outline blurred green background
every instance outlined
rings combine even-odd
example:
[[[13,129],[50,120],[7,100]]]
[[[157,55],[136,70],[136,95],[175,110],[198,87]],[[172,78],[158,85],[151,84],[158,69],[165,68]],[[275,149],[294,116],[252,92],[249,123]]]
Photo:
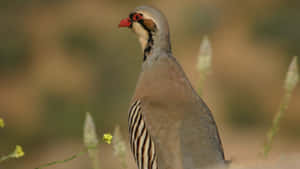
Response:
[[[26,156],[18,160],[10,160],[1,164],[0,169],[11,169],[20,168],[27,169],[37,167],[46,162],[65,158],[83,149],[82,140],[82,131],[85,112],[91,112],[97,125],[99,136],[106,132],[112,132],[116,125],[120,125],[127,140],[127,111],[140,69],[142,60],[142,53],[136,37],[131,31],[117,28],[120,19],[127,17],[131,10],[140,5],[151,5],[163,10],[169,21],[173,52],[184,68],[193,85],[196,86],[200,76],[196,70],[196,64],[199,46],[204,35],[208,35],[212,43],[213,51],[213,68],[205,84],[203,97],[211,109],[218,124],[227,157],[244,160],[255,159],[262,147],[265,138],[264,135],[271,124],[272,118],[283,94],[283,84],[286,71],[292,56],[300,56],[300,4],[298,0],[262,0],[258,1],[248,0],[242,2],[237,0],[194,0],[190,1],[168,0],[144,1],[72,0],[0,0],[0,116],[6,121],[6,127],[0,130],[0,156],[11,152],[16,144],[22,144]],[[276,139],[272,156],[276,156],[282,152],[300,152],[300,90],[299,85],[295,90],[288,111],[282,121],[279,135]],[[115,162],[110,146],[102,145],[101,160],[105,168],[118,168],[119,164]],[[85,156],[71,162],[48,168],[87,168],[89,164]]]

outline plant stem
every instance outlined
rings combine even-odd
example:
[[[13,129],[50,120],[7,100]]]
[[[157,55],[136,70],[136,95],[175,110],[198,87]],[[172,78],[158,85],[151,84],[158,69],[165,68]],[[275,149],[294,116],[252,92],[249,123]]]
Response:
[[[272,145],[275,135],[278,133],[279,129],[279,124],[282,117],[288,106],[288,105],[291,95],[290,93],[286,93],[284,96],[279,108],[279,110],[274,117],[272,124],[272,126],[268,132],[267,135],[267,140],[264,146],[264,156],[267,157],[272,147]]]
[[[9,155],[5,156],[2,156],[0,159],[0,163],[12,157]]]
[[[74,155],[71,155],[73,156],[67,158],[63,160],[59,160],[51,162],[48,163],[41,166],[35,169],[41,169],[45,167],[51,166],[52,165],[64,163],[72,160],[86,153],[88,151],[82,151]]]

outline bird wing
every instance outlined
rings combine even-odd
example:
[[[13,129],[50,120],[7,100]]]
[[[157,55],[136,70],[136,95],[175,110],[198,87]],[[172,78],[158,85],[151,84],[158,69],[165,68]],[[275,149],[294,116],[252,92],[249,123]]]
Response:
[[[136,100],[132,105],[130,108],[129,113],[128,119],[130,143],[132,152],[135,160],[139,169],[157,169],[157,159],[154,142],[149,132],[145,122],[143,112],[142,114],[143,109],[142,108],[141,102],[140,100]]]
[[[200,104],[189,103],[178,104],[180,103],[164,102],[164,98],[158,99],[157,98],[153,99],[145,97],[134,102],[130,109],[129,120],[129,128],[131,148],[140,169],[147,169],[143,166],[152,166],[148,169],[156,168],[165,169],[188,169],[201,168],[215,164],[223,164],[224,160],[223,150],[216,125],[210,112],[206,105],[199,106]]]
[[[206,105],[200,101],[199,105],[203,105],[187,113],[185,113],[179,130],[180,139],[180,143],[182,158],[183,168],[185,169],[205,167],[211,167],[211,165],[217,165],[223,166],[224,162],[224,155],[223,148],[216,124],[211,113]]]
[[[163,102],[164,98],[161,100],[157,99],[153,99],[146,97],[140,98],[140,106],[141,110],[140,111],[145,127],[150,137],[154,147],[155,161],[159,169],[182,169],[180,149],[179,129],[180,125],[180,116],[179,118],[180,113],[177,113],[173,106],[169,106]]]

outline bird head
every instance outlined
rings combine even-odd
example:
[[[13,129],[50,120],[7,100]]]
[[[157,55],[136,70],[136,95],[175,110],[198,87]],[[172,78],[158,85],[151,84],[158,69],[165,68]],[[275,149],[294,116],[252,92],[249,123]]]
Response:
[[[154,48],[158,48],[163,49],[170,50],[169,31],[169,29],[167,21],[164,15],[158,10],[154,8],[146,6],[139,6],[141,7],[137,7],[134,11],[130,13],[128,17],[120,21],[119,25],[120,29],[121,27],[125,27],[129,28],[134,31],[137,35],[141,44],[143,51],[148,53],[150,54]]]

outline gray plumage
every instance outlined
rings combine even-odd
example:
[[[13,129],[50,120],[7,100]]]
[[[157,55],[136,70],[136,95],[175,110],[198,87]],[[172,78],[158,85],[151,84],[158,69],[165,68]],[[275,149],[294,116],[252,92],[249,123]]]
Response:
[[[139,37],[145,57],[134,94],[131,103],[131,107],[129,111],[129,125],[130,141],[133,154],[139,168],[140,169],[200,169],[213,166],[225,166],[224,154],[222,144],[218,132],[217,126],[209,109],[193,88],[183,70],[172,54],[169,33],[169,27],[165,16],[158,10],[147,6],[143,6],[135,9],[132,14],[141,14],[144,20],[129,19],[132,23],[131,28]]]

